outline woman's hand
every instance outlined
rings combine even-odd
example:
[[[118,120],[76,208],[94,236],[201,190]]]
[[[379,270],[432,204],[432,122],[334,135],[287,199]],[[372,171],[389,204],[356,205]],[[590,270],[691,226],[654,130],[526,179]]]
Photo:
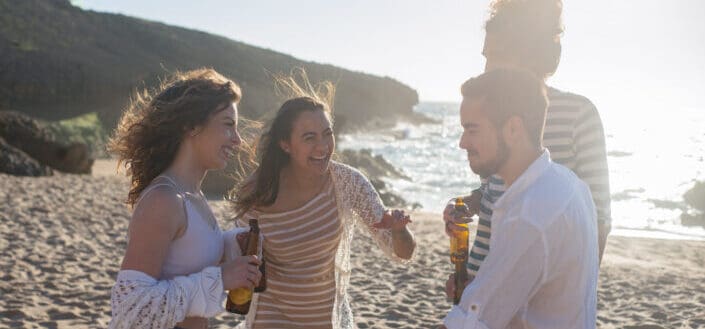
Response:
[[[261,277],[261,273],[258,268],[261,262],[256,256],[240,256],[222,265],[221,266],[223,286],[224,290],[229,290],[237,288],[243,288],[252,289],[259,284]]]
[[[405,214],[404,210],[395,210],[391,211],[386,211],[383,216],[379,223],[373,223],[373,227],[377,229],[390,229],[393,231],[400,231],[405,229],[407,224],[411,223],[410,216]]]
[[[397,256],[403,259],[411,259],[416,245],[415,241],[411,232],[407,229],[407,225],[411,222],[410,216],[405,214],[403,210],[385,211],[381,221],[372,225],[375,229],[387,229],[391,230],[392,240],[394,251]]]

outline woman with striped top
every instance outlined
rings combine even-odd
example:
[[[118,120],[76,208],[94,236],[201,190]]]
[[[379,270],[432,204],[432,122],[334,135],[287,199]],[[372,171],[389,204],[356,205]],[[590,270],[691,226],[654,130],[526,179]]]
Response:
[[[547,94],[549,101],[543,138],[543,144],[550,152],[553,161],[569,168],[590,187],[597,214],[599,259],[601,260],[611,226],[611,202],[604,132],[600,115],[591,101],[585,97],[548,87]],[[499,0],[492,3],[490,18],[485,24],[486,34],[483,53],[486,59],[485,71],[501,68],[517,68],[527,70],[545,80],[555,72],[560,61],[561,49],[560,37],[563,30],[561,17],[562,11],[562,0],[525,0],[515,1]],[[468,269],[471,278],[475,276],[491,248],[491,225],[492,205],[504,192],[504,183],[499,176],[483,177],[481,187],[465,198],[473,211],[479,215],[478,232],[468,259]],[[443,213],[448,229],[453,229],[452,207],[448,206]],[[454,281],[451,277],[447,283],[447,289],[451,289]]]
[[[347,294],[350,271],[350,246],[355,225],[362,226],[390,258],[401,261],[410,259],[415,248],[413,236],[406,226],[411,220],[399,210],[393,215],[385,209],[378,195],[366,177],[353,168],[331,160],[335,145],[331,113],[328,104],[332,104],[333,85],[325,83],[315,92],[301,88],[293,77],[277,79],[280,85],[291,91],[294,97],[284,102],[260,143],[260,162],[254,173],[236,194],[234,204],[239,226],[245,226],[250,218],[258,218],[263,241],[263,258],[266,262],[267,290],[253,297],[249,313],[239,328],[355,328]],[[311,87],[302,71],[301,75],[307,87]]]

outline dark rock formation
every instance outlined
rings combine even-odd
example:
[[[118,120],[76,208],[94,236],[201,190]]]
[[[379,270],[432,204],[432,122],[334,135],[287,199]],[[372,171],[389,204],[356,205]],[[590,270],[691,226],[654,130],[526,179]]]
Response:
[[[340,161],[360,170],[368,177],[373,185],[380,195],[382,200],[386,206],[391,207],[410,208],[415,209],[421,206],[417,203],[410,204],[401,196],[394,193],[387,188],[386,183],[381,179],[386,178],[397,178],[409,180],[410,178],[405,175],[380,155],[373,156],[368,148],[357,151],[349,150],[344,150],[338,154]]]
[[[374,156],[371,154],[371,150],[367,149],[363,149],[358,151],[348,150],[344,150],[338,154],[341,161],[362,170],[371,178],[379,178],[383,177],[398,178],[409,180],[409,177],[405,175],[396,168],[380,155]]]
[[[90,174],[94,160],[90,155],[90,150],[85,144],[75,143],[66,146],[60,143],[54,142],[48,142],[37,150],[39,154],[36,159],[43,163],[48,165],[57,170],[68,173],[85,174]]]
[[[19,112],[7,111],[0,111],[0,135],[4,140],[6,144],[13,147],[43,166],[48,166],[67,173],[90,173],[93,160],[90,156],[87,145],[77,143],[68,145],[55,141],[53,137],[40,122]],[[20,160],[23,156],[16,152],[12,152],[17,163],[32,163],[26,159]],[[50,171],[39,171],[50,176]],[[32,169],[26,172],[37,172]]]
[[[416,209],[422,206],[418,203],[411,203],[402,197],[389,190],[386,185],[380,178],[371,178],[371,182],[379,194],[385,206],[390,207],[399,208]]]
[[[0,136],[0,173],[4,173],[19,176],[46,176],[52,174],[52,170],[49,168],[40,164],[34,159],[25,153],[9,144]]]
[[[681,216],[681,221],[684,226],[700,226],[705,227],[705,182],[696,182],[694,186],[684,194],[684,199],[689,209],[683,212]]]
[[[705,182],[696,182],[694,186],[684,194],[684,199],[687,204],[691,207],[700,211],[705,212]]]

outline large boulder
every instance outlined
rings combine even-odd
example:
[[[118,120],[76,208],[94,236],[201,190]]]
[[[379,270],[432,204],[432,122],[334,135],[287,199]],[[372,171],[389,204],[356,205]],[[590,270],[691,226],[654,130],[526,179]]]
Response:
[[[379,155],[373,156],[370,149],[362,149],[360,150],[344,150],[338,154],[340,161],[363,171],[370,179],[383,177],[390,178],[397,178],[409,180],[411,179],[400,171],[385,159],[383,156]]]
[[[372,155],[371,150],[367,149],[359,150],[344,150],[338,154],[339,160],[362,171],[368,178],[379,194],[385,205],[389,207],[395,207],[415,209],[422,206],[417,203],[410,203],[401,196],[392,191],[383,180],[385,178],[391,178],[409,180],[411,179],[391,164],[382,155]]]
[[[17,176],[46,176],[52,174],[52,169],[42,165],[24,152],[7,143],[1,136],[0,139],[0,172]]]
[[[705,227],[705,182],[700,182],[696,181],[694,186],[684,194],[683,198],[688,208],[681,214],[681,221],[684,226],[698,226]]]
[[[90,152],[87,146],[83,144],[76,143],[68,145],[55,141],[50,132],[38,121],[21,113],[10,111],[0,111],[0,137],[4,138],[6,143],[23,152],[41,164],[68,173],[78,173],[83,174],[91,172],[91,168],[94,161],[90,156]]]
[[[696,182],[694,186],[684,194],[684,200],[689,206],[702,212],[705,212],[705,182]]]
[[[37,160],[52,167],[53,168],[66,173],[85,174],[90,174],[94,160],[90,155],[90,149],[84,144],[78,143],[74,143],[67,146],[56,142],[49,142],[33,151],[38,151]]]

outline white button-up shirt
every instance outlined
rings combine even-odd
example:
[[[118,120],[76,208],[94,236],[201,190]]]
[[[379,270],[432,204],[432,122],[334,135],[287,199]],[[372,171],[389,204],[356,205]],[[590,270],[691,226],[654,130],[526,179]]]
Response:
[[[459,305],[455,305],[444,320],[445,326],[449,329],[490,328],[595,328],[598,268],[598,257],[596,213],[589,189],[575,174],[568,169],[551,161],[549,151],[538,157],[493,206],[490,251],[472,283],[466,287]]]

